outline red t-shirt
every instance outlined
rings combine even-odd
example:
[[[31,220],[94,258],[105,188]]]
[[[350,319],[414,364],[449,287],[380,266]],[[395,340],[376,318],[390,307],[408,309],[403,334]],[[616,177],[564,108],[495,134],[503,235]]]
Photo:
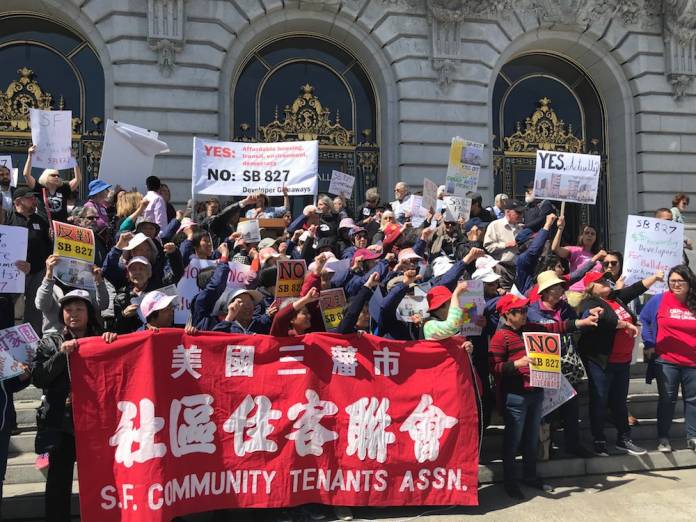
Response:
[[[664,293],[656,317],[657,328],[656,353],[666,362],[685,366],[696,367],[696,319],[686,306],[678,301],[670,291]]]
[[[632,359],[632,354],[634,346],[635,340],[631,335],[627,329],[617,329],[614,339],[612,350],[608,362],[611,363],[630,363]],[[630,313],[621,306],[618,302],[611,300],[605,301],[610,305],[612,309],[616,314],[620,321],[624,321],[634,325],[636,323]]]

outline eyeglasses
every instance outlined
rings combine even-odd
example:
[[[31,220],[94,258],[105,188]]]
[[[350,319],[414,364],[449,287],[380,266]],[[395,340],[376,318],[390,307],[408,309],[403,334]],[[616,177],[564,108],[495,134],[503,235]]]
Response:
[[[617,261],[605,261],[604,263],[603,261],[603,266],[607,267],[610,266],[618,266],[619,262]]]
[[[60,175],[58,174],[50,174],[49,177],[60,177]]]
[[[689,284],[688,283],[688,282],[682,279],[678,279],[680,280],[669,280],[668,282],[669,286],[674,287],[681,287]]]

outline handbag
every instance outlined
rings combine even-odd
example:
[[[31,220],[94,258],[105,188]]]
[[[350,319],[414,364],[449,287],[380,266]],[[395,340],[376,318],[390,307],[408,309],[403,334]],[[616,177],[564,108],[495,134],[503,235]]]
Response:
[[[586,370],[580,356],[574,346],[574,343],[569,338],[568,342],[563,343],[565,350],[562,351],[561,360],[561,372],[568,380],[570,384],[574,386],[581,381],[587,378]]]

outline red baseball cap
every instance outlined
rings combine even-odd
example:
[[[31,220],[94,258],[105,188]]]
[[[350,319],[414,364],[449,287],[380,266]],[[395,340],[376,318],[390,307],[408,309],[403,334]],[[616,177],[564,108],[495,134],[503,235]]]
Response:
[[[381,257],[381,254],[365,248],[362,249],[359,249],[353,254],[351,262],[354,262],[357,257],[362,257],[364,261],[377,259]]]
[[[508,293],[500,298],[496,305],[496,309],[498,313],[502,315],[514,309],[525,308],[529,304],[529,300],[527,298],[519,297],[516,295]]]
[[[436,310],[442,306],[451,299],[452,293],[447,287],[443,286],[435,286],[428,291],[427,296],[428,306],[429,304],[428,311],[430,312]]]
[[[591,272],[586,273],[582,281],[586,290],[590,284],[598,282],[601,284],[609,285],[610,283],[607,277],[607,272],[589,271]]]

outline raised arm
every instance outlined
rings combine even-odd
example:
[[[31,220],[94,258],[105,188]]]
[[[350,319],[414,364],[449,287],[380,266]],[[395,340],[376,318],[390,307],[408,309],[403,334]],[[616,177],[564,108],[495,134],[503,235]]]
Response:
[[[74,169],[73,167],[74,176],[68,183],[71,191],[74,192],[78,190],[82,179],[81,169],[77,160],[75,157],[76,163]]]
[[[551,245],[551,249],[554,253],[560,257],[565,259],[569,256],[571,252],[567,249],[561,246],[560,246],[562,234],[565,224],[565,215],[558,216],[557,225],[557,230],[554,238]]]
[[[33,153],[36,149],[36,145],[31,145],[28,149],[27,154],[27,158],[24,166],[23,173],[24,178],[27,185],[29,189],[34,189],[36,182],[31,173],[32,165],[32,157]]]

